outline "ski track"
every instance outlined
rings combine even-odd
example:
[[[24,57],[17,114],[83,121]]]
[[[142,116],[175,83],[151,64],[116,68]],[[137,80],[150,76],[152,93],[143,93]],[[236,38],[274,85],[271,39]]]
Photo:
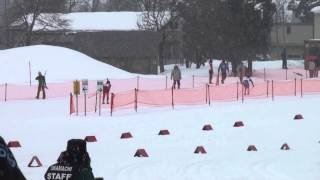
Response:
[[[274,162],[275,161],[270,159],[268,160],[264,160],[258,161],[255,163],[253,163],[252,167],[255,172],[258,173],[261,178],[264,178],[259,180],[261,180],[265,179],[266,180],[274,179],[281,180],[290,180],[291,178],[285,175],[279,171],[277,171],[271,166],[275,164]]]

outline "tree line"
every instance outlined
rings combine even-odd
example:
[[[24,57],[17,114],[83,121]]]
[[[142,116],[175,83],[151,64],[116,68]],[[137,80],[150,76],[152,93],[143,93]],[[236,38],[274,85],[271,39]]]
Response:
[[[244,60],[248,60],[249,71],[252,69],[252,61],[258,55],[264,56],[268,53],[270,46],[270,34],[272,26],[277,20],[274,16],[284,12],[284,6],[288,3],[288,8],[294,11],[295,15],[303,21],[310,21],[310,10],[317,5],[320,5],[320,0],[302,0],[298,3],[294,0],[275,0],[275,4],[272,0],[10,0],[10,4],[6,5],[4,14],[5,24],[3,31],[1,40],[8,43],[7,36],[10,26],[18,27],[24,34],[23,40],[24,45],[30,45],[32,42],[32,36],[36,23],[40,23],[43,30],[51,28],[60,29],[65,29],[68,25],[68,20],[64,19],[60,13],[64,13],[78,11],[119,11],[123,10],[134,11],[141,11],[142,15],[137,23],[140,28],[144,30],[158,31],[161,37],[158,48],[160,71],[164,71],[164,51],[169,33],[173,31],[179,31],[182,35],[183,56],[188,61],[196,63],[198,68],[205,59],[210,58],[226,59],[231,63],[234,71],[239,63]],[[52,15],[46,17],[47,12]],[[9,0],[4,0],[5,4]]]

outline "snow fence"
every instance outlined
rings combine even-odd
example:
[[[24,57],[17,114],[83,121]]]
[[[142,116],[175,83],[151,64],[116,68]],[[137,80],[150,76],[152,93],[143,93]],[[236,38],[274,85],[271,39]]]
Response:
[[[212,84],[206,84],[200,87],[190,88],[153,90],[140,90],[136,88],[131,90],[117,93],[110,93],[110,104],[101,104],[102,100],[101,101],[102,96],[101,93],[95,93],[86,95],[86,97],[82,95],[78,97],[78,108],[73,107],[74,111],[70,110],[71,114],[75,113],[94,112],[101,114],[101,111],[105,111],[111,114],[119,110],[128,109],[136,111],[142,107],[171,107],[173,108],[178,105],[204,105],[206,104],[211,105],[216,102],[237,101],[245,101],[246,99],[269,98],[273,100],[278,96],[298,96],[303,97],[304,94],[311,94],[320,93],[320,79],[310,79],[306,80],[302,79],[294,79],[296,80],[278,81],[268,80],[261,83],[256,83],[254,87],[249,87],[249,94],[245,94],[245,90],[241,83],[235,83],[216,86]],[[73,101],[69,104],[76,104],[73,97]]]

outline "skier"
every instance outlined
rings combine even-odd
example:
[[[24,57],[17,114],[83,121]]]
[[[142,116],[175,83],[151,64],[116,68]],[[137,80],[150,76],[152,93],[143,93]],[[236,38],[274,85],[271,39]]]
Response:
[[[212,84],[213,70],[212,60],[213,59],[209,58],[209,84]]]
[[[218,71],[218,75],[221,69],[221,83],[224,84],[224,82],[227,76],[227,71],[229,74],[229,69],[228,65],[225,60],[222,60],[222,61],[219,66]]]
[[[7,146],[6,143],[2,137],[0,135],[0,179],[3,180],[26,180],[26,179],[19,168],[17,162],[14,157],[14,156],[10,150]]]
[[[45,75],[44,77],[40,71],[38,73],[38,76],[34,79],[38,80],[38,87],[37,94],[36,98],[39,99],[39,95],[41,90],[43,95],[44,96],[42,96],[44,100],[46,97],[45,89],[47,89],[46,81],[45,79]]]
[[[62,152],[59,157],[56,163],[50,166],[45,174],[44,178],[47,180],[59,180],[63,179],[76,180],[94,180],[94,176],[92,172],[92,169],[90,165],[91,162],[90,157],[86,149],[86,141],[79,139],[72,139],[68,141],[67,150]]]
[[[178,66],[176,65],[175,64],[174,68],[171,73],[171,80],[173,80],[173,86],[174,90],[176,88],[176,84],[178,85],[178,89],[180,89],[180,88],[181,72]]]
[[[109,93],[111,88],[111,84],[108,78],[106,82],[103,86],[103,100],[102,104],[105,104],[105,97],[107,97],[107,104],[109,104]]]
[[[250,81],[252,85],[254,88],[254,84],[252,80],[248,74],[245,79],[244,79],[242,83],[243,85],[244,91],[244,95],[247,95],[245,94],[249,95]]]

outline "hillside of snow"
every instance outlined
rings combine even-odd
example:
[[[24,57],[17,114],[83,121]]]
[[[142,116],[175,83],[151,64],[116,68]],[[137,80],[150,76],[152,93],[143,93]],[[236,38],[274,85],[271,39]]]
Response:
[[[69,49],[61,47],[42,45],[35,46],[31,46],[10,49],[0,51],[0,83],[29,83],[29,63],[30,61],[31,73],[31,77],[32,81],[36,81],[34,79],[39,71],[46,74],[46,78],[47,82],[60,82],[86,78],[87,79],[91,79],[122,78],[129,78],[133,76],[132,74],[107,64],[100,62],[82,53]]]

